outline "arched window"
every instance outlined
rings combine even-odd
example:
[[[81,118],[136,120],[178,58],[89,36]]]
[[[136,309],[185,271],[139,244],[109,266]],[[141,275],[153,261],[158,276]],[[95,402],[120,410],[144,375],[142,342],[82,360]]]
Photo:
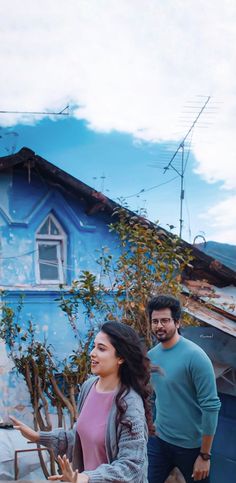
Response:
[[[66,283],[65,276],[64,266],[66,266],[66,234],[53,214],[49,214],[40,226],[36,234],[37,255],[36,272],[36,282],[42,284],[51,284]]]

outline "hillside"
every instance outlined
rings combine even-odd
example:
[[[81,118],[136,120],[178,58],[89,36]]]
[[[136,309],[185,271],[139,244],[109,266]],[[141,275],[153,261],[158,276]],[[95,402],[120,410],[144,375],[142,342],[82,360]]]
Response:
[[[216,259],[222,262],[223,264],[236,271],[236,245],[232,245],[224,243],[221,243],[213,241],[207,241],[206,243],[202,243],[196,244],[197,248]]]

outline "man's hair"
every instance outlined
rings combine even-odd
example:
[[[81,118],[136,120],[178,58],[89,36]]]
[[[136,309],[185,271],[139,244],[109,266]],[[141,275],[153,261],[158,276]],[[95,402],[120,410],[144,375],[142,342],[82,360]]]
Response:
[[[181,308],[181,304],[180,302],[176,297],[169,295],[160,294],[151,298],[147,307],[150,323],[153,310],[159,310],[169,308],[171,312],[171,315],[175,322],[178,322],[180,319],[182,310]]]

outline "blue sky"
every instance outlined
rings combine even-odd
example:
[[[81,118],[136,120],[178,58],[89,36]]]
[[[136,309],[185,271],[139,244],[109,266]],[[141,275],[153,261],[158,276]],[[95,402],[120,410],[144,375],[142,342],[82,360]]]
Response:
[[[235,49],[236,39],[235,23],[236,5],[232,0],[223,3],[219,0],[200,1],[190,0],[128,0],[83,0],[78,1],[54,0],[12,0],[10,10],[8,0],[2,0],[1,7],[0,57],[2,68],[0,83],[1,100],[0,111],[59,111],[70,104],[70,117],[62,117],[0,114],[0,154],[5,155],[16,143],[16,150],[26,145],[43,157],[114,199],[125,197],[134,210],[145,206],[150,219],[159,220],[162,225],[174,224],[178,233],[179,217],[179,196],[180,178],[154,189],[149,188],[169,181],[177,175],[173,170],[163,174],[163,167],[169,160],[208,97],[209,103],[188,141],[192,143],[185,176],[185,189],[183,237],[191,243],[196,235],[203,234],[208,239],[236,244],[235,206],[236,202],[236,146],[234,142],[236,126],[236,89],[235,85],[236,59]],[[147,191],[135,196],[130,196],[143,190]],[[180,166],[177,158],[174,165]]]
[[[38,154],[84,182],[100,191],[101,190],[109,197],[117,201],[124,199],[132,209],[146,208],[148,217],[154,221],[159,220],[161,225],[168,229],[168,224],[174,224],[177,234],[179,229],[179,214],[180,178],[172,168],[165,175],[163,167],[164,160],[163,153],[168,146],[164,143],[151,143],[146,141],[136,142],[131,135],[117,132],[105,133],[99,133],[88,128],[85,122],[69,117],[56,121],[52,121],[47,118],[31,126],[17,125],[12,128],[2,129],[2,140],[0,150],[1,155],[6,155],[13,147],[15,142],[15,151],[24,146],[29,147]],[[216,201],[219,194],[219,183],[208,184],[193,172],[194,158],[191,154],[185,176],[185,200],[183,206],[183,216],[184,222],[183,235],[188,241],[192,241],[195,236],[203,233],[207,238],[207,223],[198,216],[209,206]],[[178,158],[174,164],[179,169]],[[141,189],[146,191],[140,193]]]

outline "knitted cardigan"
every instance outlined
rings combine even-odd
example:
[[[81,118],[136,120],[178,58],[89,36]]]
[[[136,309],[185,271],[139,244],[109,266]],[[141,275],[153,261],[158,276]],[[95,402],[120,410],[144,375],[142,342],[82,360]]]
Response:
[[[108,419],[105,440],[105,444],[108,463],[99,465],[95,470],[85,471],[85,474],[89,476],[89,483],[147,483],[147,468],[148,464],[147,457],[147,444],[148,434],[143,402],[140,396],[131,388],[130,392],[124,397],[127,407],[124,417],[125,420],[129,420],[132,425],[132,431],[122,424],[116,425],[117,408],[114,400]],[[79,436],[74,425],[72,430],[66,431],[61,428],[56,429],[50,432],[40,432],[40,444],[50,447],[54,450],[55,456],[67,454],[68,457],[72,462],[73,469],[78,469],[80,473],[84,471],[82,449]],[[90,377],[83,385],[80,392],[78,403],[78,413],[82,408],[85,400],[92,386],[98,378]]]

